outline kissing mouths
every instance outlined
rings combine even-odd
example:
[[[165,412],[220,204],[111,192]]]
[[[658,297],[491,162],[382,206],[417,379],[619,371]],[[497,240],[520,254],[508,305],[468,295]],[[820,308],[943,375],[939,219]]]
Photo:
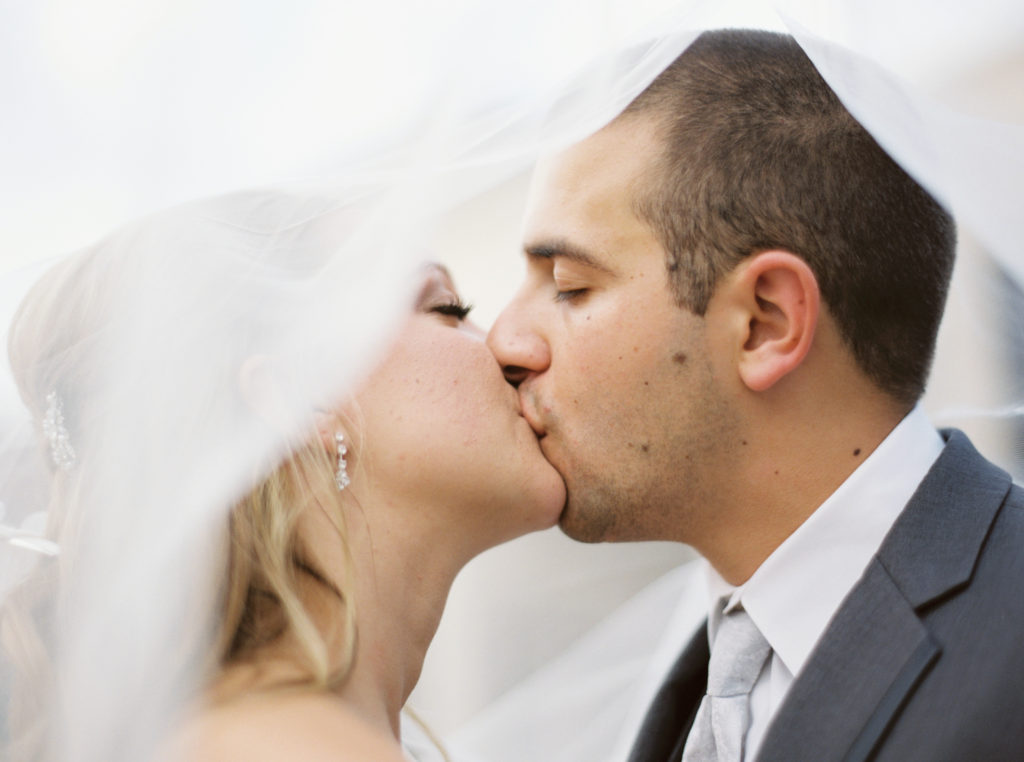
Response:
[[[543,439],[546,435],[546,430],[537,416],[534,409],[529,400],[520,394],[520,400],[521,414],[534,432],[538,439]]]

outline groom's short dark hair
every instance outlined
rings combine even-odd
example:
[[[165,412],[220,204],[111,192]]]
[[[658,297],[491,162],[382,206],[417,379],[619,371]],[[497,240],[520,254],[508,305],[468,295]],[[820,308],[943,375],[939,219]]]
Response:
[[[954,260],[955,227],[944,209],[888,156],[840,102],[797,43],[789,35],[747,30],[706,31],[637,98],[619,119],[638,114],[657,119],[664,128],[665,150],[635,199],[636,213],[650,224],[666,250],[676,296],[680,305],[703,315],[719,278],[750,254],[779,247],[802,257],[816,274],[824,301],[860,368],[896,400],[910,404],[921,396],[929,372]]]

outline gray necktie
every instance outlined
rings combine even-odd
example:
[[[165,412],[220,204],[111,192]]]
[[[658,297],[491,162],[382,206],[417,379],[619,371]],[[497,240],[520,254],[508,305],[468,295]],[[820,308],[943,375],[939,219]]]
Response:
[[[743,758],[744,740],[750,719],[749,695],[771,651],[769,645],[745,611],[738,608],[723,616],[712,646],[708,670],[708,690],[701,702],[683,752],[682,762],[740,762]]]

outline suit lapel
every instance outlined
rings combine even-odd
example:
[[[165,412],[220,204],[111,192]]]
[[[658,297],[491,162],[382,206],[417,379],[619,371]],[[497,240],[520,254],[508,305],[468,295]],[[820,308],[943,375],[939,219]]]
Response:
[[[853,596],[841,608],[795,682],[770,727],[757,757],[759,761],[805,759],[821,760],[844,759],[843,750],[854,748],[863,732],[870,726],[879,737],[887,722],[939,651],[918,618],[876,559],[871,564]]]
[[[629,757],[629,762],[666,762],[679,759],[683,742],[687,736],[700,701],[706,692],[708,664],[710,652],[708,643],[707,624],[706,619],[681,654],[658,691],[645,717]]]
[[[980,457],[963,434],[952,431],[943,452],[906,507],[862,577],[838,611],[793,685],[769,728],[757,758],[761,762],[799,759],[856,761],[866,759],[941,652],[920,616],[929,605],[967,584],[988,531],[1011,485],[1009,476]]]

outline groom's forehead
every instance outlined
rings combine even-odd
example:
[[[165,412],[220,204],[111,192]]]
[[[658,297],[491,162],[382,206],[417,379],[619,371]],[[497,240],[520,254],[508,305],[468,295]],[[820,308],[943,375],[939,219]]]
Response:
[[[532,186],[556,184],[579,191],[595,184],[616,186],[625,178],[638,176],[651,167],[664,147],[664,137],[661,122],[652,116],[641,114],[631,114],[617,119],[591,135],[555,153],[544,156],[536,164]]]
[[[627,123],[616,122],[582,141],[539,162],[533,174],[524,217],[524,243],[528,247],[548,239],[567,239],[576,243],[593,236],[598,229],[603,236],[616,229],[625,233],[632,230],[641,222],[636,213],[636,199],[655,161],[661,145],[650,127],[634,119]]]

